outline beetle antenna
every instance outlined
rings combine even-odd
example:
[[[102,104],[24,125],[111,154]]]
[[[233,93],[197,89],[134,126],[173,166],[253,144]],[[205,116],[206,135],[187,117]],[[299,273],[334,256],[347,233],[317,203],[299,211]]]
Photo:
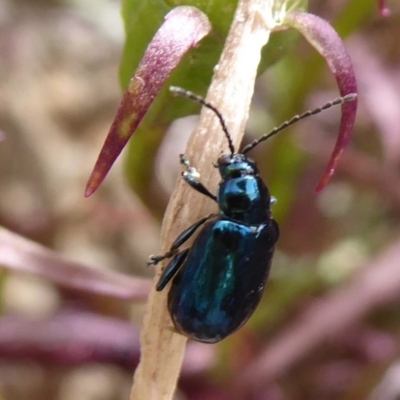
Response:
[[[220,122],[223,131],[228,141],[228,145],[232,156],[235,152],[232,140],[223,117],[219,110],[210,103],[206,102],[204,98],[194,93],[181,88],[176,86],[172,86],[168,89],[173,93],[188,98],[195,101],[199,103],[205,107],[213,111],[218,118]]]
[[[247,153],[255,147],[260,143],[268,139],[283,130],[297,122],[310,116],[317,114],[334,106],[342,104],[356,99],[357,95],[356,93],[352,93],[346,95],[342,97],[337,98],[327,103],[322,106],[315,109],[306,111],[302,114],[293,116],[292,118],[286,121],[279,126],[274,128],[268,133],[255,140],[249,144],[244,147],[241,152],[243,154]]]

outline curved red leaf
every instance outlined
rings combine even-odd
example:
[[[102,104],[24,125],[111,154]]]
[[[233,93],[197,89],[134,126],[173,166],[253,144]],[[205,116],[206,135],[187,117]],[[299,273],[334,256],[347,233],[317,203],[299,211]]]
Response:
[[[89,197],[99,186],[124,147],[134,132],[167,79],[189,49],[197,44],[211,30],[211,26],[206,16],[194,7],[182,6],[174,9],[165,17],[165,21],[150,43],[123,96],[121,103],[86,187],[85,197]]]
[[[290,13],[285,18],[285,24],[298,30],[326,60],[330,69],[335,77],[342,97],[348,94],[357,93],[357,85],[351,60],[347,52],[341,39],[328,22],[314,15],[306,13]],[[342,115],[340,125],[338,138],[327,167],[316,189],[317,192],[321,191],[327,184],[334,173],[339,159],[345,148],[348,144],[353,130],[357,107],[357,100],[356,97],[354,101],[346,102],[342,105]]]

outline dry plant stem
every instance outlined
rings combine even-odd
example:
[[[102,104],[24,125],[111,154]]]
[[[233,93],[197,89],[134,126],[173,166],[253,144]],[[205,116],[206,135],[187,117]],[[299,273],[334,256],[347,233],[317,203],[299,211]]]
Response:
[[[235,145],[239,144],[243,136],[254,86],[261,49],[268,40],[270,32],[267,28],[264,16],[270,15],[271,2],[264,0],[241,0],[239,4],[219,63],[215,70],[214,77],[206,99],[215,105],[223,114]],[[168,288],[159,294],[153,289],[150,295],[141,335],[142,351],[141,360],[134,377],[134,383],[131,394],[130,400],[164,400],[171,399],[174,393],[184,353],[186,338],[174,332],[166,306]],[[218,180],[217,175],[211,163],[223,152],[227,152],[227,143],[218,121],[213,113],[203,110],[199,124],[191,136],[186,153],[192,163],[202,174],[202,180],[214,193]],[[179,180],[170,202],[164,220],[162,236],[163,242],[163,251],[167,250],[174,239],[182,230],[201,217],[210,212],[215,212],[215,206],[210,200],[196,192]],[[160,273],[159,269],[154,281],[157,281]]]
[[[333,291],[324,298],[317,302],[302,314],[299,319],[282,331],[254,361],[242,372],[240,385],[245,393],[261,390],[271,382],[277,379],[291,367],[316,349],[333,336],[349,330],[353,326],[357,324],[371,312],[383,306],[399,300],[400,296],[400,270],[399,266],[400,252],[400,237],[377,257],[362,268],[353,278],[351,282]]]

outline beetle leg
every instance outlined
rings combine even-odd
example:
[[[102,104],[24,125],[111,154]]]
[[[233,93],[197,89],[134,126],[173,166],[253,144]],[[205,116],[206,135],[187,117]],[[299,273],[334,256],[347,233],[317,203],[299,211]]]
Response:
[[[179,247],[187,241],[195,232],[195,231],[209,219],[216,214],[211,214],[206,217],[199,220],[192,225],[186,229],[176,238],[171,247],[169,251],[162,255],[154,256],[150,256],[150,260],[148,265],[155,265],[164,259],[173,257],[177,252]]]
[[[156,286],[156,291],[162,291],[164,288],[179,270],[186,258],[189,251],[189,249],[185,249],[174,256],[174,257],[164,269]]]
[[[180,159],[181,164],[185,167],[186,171],[182,172],[182,177],[186,183],[190,185],[192,188],[215,201],[217,201],[216,196],[211,193],[200,181],[200,176],[199,172],[195,168],[190,165],[190,161],[188,159],[185,155],[181,154]]]

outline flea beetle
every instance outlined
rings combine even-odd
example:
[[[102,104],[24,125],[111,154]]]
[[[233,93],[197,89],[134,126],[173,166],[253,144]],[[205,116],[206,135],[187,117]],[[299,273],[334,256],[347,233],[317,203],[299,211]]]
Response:
[[[218,168],[221,178],[216,196],[200,182],[200,175],[184,155],[180,156],[184,171],[181,176],[192,188],[218,203],[219,212],[200,219],[181,233],[175,240],[167,253],[159,256],[151,256],[149,264],[155,265],[166,258],[172,258],[162,273],[156,287],[156,291],[162,291],[172,279],[172,284],[168,296],[168,308],[175,327],[178,332],[192,339],[207,343],[216,343],[236,331],[248,320],[255,310],[262,296],[269,272],[276,242],[279,237],[279,228],[271,213],[271,206],[275,201],[259,174],[257,164],[245,155],[256,146],[296,122],[333,106],[355,99],[356,95],[352,94],[338,98],[316,109],[295,116],[243,148],[241,152],[236,152],[223,117],[215,107],[196,94],[177,87],[170,87],[172,92],[198,102],[215,113],[227,139],[230,153],[220,156],[214,166]],[[184,249],[180,248],[201,227],[200,231],[190,247]]]

